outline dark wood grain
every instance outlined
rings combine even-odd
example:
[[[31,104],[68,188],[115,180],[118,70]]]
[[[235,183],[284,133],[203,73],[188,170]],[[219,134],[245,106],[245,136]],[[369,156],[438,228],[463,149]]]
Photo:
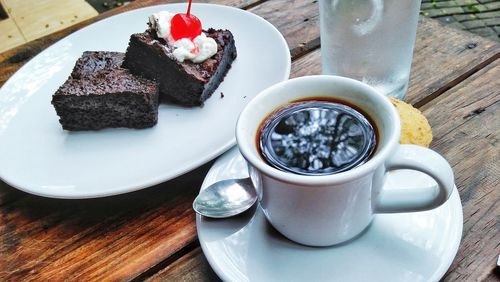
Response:
[[[410,79],[412,83],[409,86],[409,93],[413,93],[409,97],[408,101],[413,104],[420,106],[454,86],[472,74],[500,57],[500,44],[465,31],[454,29],[444,26],[438,22],[430,19],[421,18],[421,23],[418,30],[414,58],[412,64],[412,71]]]
[[[424,106],[423,111],[428,118],[434,132],[435,140],[432,144],[432,148],[445,156],[452,166],[455,174],[456,184],[462,201],[464,218],[463,239],[456,257],[450,271],[446,276],[446,281],[481,281],[493,273],[496,265],[497,258],[500,253],[500,188],[500,81],[500,59],[488,66]]]
[[[209,265],[207,260],[203,254],[201,248],[199,246],[178,260],[146,280],[149,282],[164,281],[221,281]]]
[[[38,280],[43,281],[76,280],[80,281],[97,280],[129,280],[142,274],[196,240],[194,217],[191,205],[210,163],[192,172],[176,179],[141,191],[119,196],[98,199],[80,200],[62,200],[42,198],[25,194],[16,200],[5,203],[0,208],[0,281]]]
[[[249,10],[250,11],[264,18],[274,25],[285,37],[289,46],[292,57],[297,57],[319,46],[319,11],[317,1],[313,0],[292,0],[271,0],[263,3]]]
[[[0,1],[0,20],[6,19],[10,17],[9,16],[6,10]]]

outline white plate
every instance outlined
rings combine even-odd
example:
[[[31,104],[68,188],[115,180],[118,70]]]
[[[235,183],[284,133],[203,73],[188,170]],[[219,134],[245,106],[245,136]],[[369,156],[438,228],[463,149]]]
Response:
[[[159,120],[155,127],[143,130],[117,129],[83,132],[70,132],[62,130],[55,112],[51,104],[51,96],[70,74],[76,60],[87,50],[125,51],[131,34],[145,31],[148,15],[158,11],[185,12],[187,4],[173,4],[135,10],[103,20],[72,34],[43,51],[24,66],[0,89],[0,179],[21,190],[43,196],[61,198],[90,198],[119,194],[144,188],[168,180],[193,169],[221,154],[235,144],[234,129],[238,115],[247,102],[264,88],[289,78],[291,61],[287,43],[276,28],[260,17],[239,9],[217,5],[193,4],[192,11],[202,22],[204,28],[212,27],[232,30],[235,38],[238,55],[224,81],[202,108],[183,108],[170,105],[160,105]]]
[[[437,281],[445,274],[457,252],[462,232],[462,208],[458,192],[455,188],[449,200],[442,206],[433,210],[424,212],[395,214],[378,214],[368,229],[356,239],[338,246],[323,248],[308,247],[294,243],[281,235],[268,224],[260,208],[255,208],[239,216],[222,220],[210,220],[197,215],[196,221],[200,244],[211,266],[224,281],[385,281]],[[248,175],[245,161],[235,147],[219,158],[208,173],[201,189],[216,181],[229,178],[242,178]],[[411,185],[433,185],[433,180],[425,175],[411,171],[395,171],[386,179],[391,188],[399,185],[410,188]]]

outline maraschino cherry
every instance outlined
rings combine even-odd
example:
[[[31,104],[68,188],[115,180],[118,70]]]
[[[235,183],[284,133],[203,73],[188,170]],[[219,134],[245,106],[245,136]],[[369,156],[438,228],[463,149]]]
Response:
[[[173,16],[171,20],[171,28],[170,32],[173,39],[178,40],[184,38],[188,38],[193,41],[195,37],[201,34],[202,28],[200,20],[195,16],[190,13],[191,4],[192,0],[189,0],[188,9],[186,14],[179,13]]]

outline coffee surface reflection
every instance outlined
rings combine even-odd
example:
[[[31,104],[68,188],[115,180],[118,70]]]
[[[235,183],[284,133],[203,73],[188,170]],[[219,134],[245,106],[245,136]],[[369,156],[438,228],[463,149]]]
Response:
[[[372,155],[376,146],[376,130],[365,116],[357,110],[347,105],[333,101],[307,100],[289,103],[270,114],[262,123],[256,140],[262,156],[268,164],[283,171],[303,175],[324,175],[337,173],[349,170],[366,162]]]

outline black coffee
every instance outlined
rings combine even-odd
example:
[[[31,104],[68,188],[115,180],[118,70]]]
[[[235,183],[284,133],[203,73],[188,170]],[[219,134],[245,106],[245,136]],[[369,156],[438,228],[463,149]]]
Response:
[[[376,146],[376,130],[363,114],[351,107],[337,102],[309,100],[294,102],[286,105],[270,114],[262,123],[257,141],[262,155],[269,164],[281,170],[302,175],[322,175],[338,173],[348,170],[366,162],[371,156]]]

